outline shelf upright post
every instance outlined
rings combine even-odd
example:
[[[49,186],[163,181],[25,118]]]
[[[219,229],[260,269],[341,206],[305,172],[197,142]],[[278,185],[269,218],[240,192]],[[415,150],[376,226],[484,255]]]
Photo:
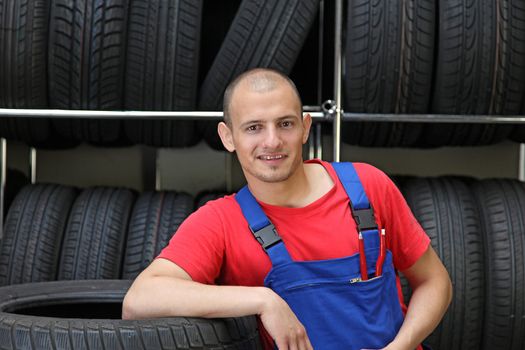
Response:
[[[521,182],[525,182],[525,143],[520,143],[520,147],[518,163],[518,178]]]
[[[30,147],[29,150],[29,170],[30,182],[33,186],[36,182],[37,160],[37,152],[35,147]]]
[[[336,106],[336,111],[333,123],[333,161],[338,162],[340,161],[340,145],[341,139],[340,135],[341,125],[341,96],[342,74],[342,54],[341,50],[342,46],[342,30],[343,20],[342,16],[343,8],[343,4],[342,0],[336,0],[335,21],[335,47],[334,82],[334,95]]]
[[[317,99],[317,104],[321,107],[323,96],[323,79],[324,73],[323,69],[324,65],[324,32],[325,4],[324,0],[321,0],[319,6],[319,31],[318,35],[319,37],[318,58]],[[315,155],[312,156],[316,158],[322,159],[322,146],[321,141],[322,133],[322,122],[315,124],[314,134],[315,136]]]
[[[155,178],[155,191],[158,192],[162,190],[161,173],[160,168],[159,149],[155,148],[154,152]]]

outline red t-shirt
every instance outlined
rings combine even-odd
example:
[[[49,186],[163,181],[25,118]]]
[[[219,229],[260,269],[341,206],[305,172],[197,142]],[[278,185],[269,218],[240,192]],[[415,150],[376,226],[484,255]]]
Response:
[[[194,281],[207,284],[251,286],[264,286],[263,280],[271,268],[271,261],[253,235],[233,194],[207,203],[189,216],[179,228],[159,257],[170,260],[186,271]],[[305,207],[293,208],[275,206],[260,202],[259,203],[281,237],[293,259],[297,261],[329,259],[338,258],[352,255],[358,252],[358,243],[356,225],[349,208],[349,199],[331,164],[320,160],[306,161],[322,164],[330,175],[335,185],[323,196]],[[412,266],[427,249],[430,240],[415,218],[398,189],[384,173],[371,165],[360,163],[353,163],[374,211],[377,224],[386,230],[387,247],[392,251],[394,264],[396,270],[403,270]],[[265,348],[272,349],[274,344],[267,334],[264,338]],[[398,278],[398,294],[404,311],[406,311]]]

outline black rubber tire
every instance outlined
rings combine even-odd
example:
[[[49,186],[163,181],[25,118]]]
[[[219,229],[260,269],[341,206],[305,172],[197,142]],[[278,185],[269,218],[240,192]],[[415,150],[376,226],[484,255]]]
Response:
[[[7,0],[0,0],[0,108],[48,108],[47,91],[47,48],[49,5],[47,1]],[[10,140],[22,141],[32,145],[37,145],[46,141],[50,136],[50,120],[45,118],[32,119],[22,118],[0,118],[0,136]]]
[[[180,0],[176,1],[162,0],[151,1],[145,0],[130,0],[130,12],[128,38],[128,49],[126,70],[125,108],[129,110],[190,111],[196,109],[200,37],[202,10],[202,0]],[[195,121],[153,121],[142,120],[138,121],[125,121],[126,134],[132,142],[159,147],[186,147],[194,145],[200,140],[195,130]]]
[[[475,199],[469,188],[461,180],[444,177],[429,179],[422,178],[407,181],[403,187],[404,195],[416,218],[432,240],[432,246],[442,260],[450,275],[454,289],[452,302],[442,321],[425,342],[434,349],[446,349],[451,350],[458,349],[479,349],[483,325],[484,295],[484,258],[479,216]]]
[[[94,350],[111,349],[157,350],[180,349],[262,349],[259,339],[256,317],[213,319],[189,318],[178,317],[140,320],[119,320],[122,301],[132,282],[122,280],[88,280],[86,281],[58,281],[19,285],[0,288],[0,344],[6,349],[16,350],[39,349],[53,350],[64,349],[90,349]]]
[[[17,169],[8,168],[7,170],[5,182],[4,205],[4,216],[5,218],[11,205],[18,194],[20,190],[30,183],[29,179],[28,179],[24,173]]]
[[[525,16],[525,8],[516,6],[513,6],[511,15],[510,16],[514,30],[511,38],[513,41],[514,51],[516,51],[519,58],[523,58],[525,55],[525,44],[523,44],[525,35],[525,29],[523,23]],[[525,126],[521,124],[522,125],[515,125],[512,130],[508,138],[516,142],[525,143]],[[520,79],[516,83],[513,80],[514,88],[508,88],[504,90],[516,93],[522,92],[522,84],[525,84],[525,79],[521,79],[525,74],[525,73],[521,73],[521,75],[517,75]],[[521,98],[522,103],[520,110],[520,115],[525,114],[525,98]],[[521,63],[521,59],[517,62]]]
[[[57,185],[48,185],[40,184],[26,186],[19,193],[15,199],[7,215],[0,247],[0,285],[4,285],[55,280],[61,243],[65,229],[68,215],[76,195],[76,191],[68,187]]]
[[[429,106],[434,57],[434,45],[436,12],[434,0],[379,1],[353,0],[348,2],[347,28],[346,32],[345,83],[345,103],[343,107],[346,112],[373,113],[427,113]],[[344,142],[364,146],[413,146],[418,139],[422,128],[422,124],[398,123],[357,123],[351,122],[342,124],[341,136]]]
[[[521,143],[525,143],[525,127],[522,125],[515,125],[509,136],[509,139],[513,141]],[[523,111],[522,114],[523,116]]]
[[[208,201],[213,200],[224,197],[227,193],[225,192],[216,192],[206,191],[197,195],[196,199],[195,200],[195,208],[197,209],[206,204]]]
[[[123,106],[128,0],[51,0],[51,7],[49,45],[49,81],[50,107],[55,108],[68,109],[121,110]],[[54,126],[60,135],[67,139],[83,141],[102,146],[126,144],[121,120],[62,120],[53,120]]]
[[[285,74],[289,74],[316,17],[319,6],[319,0],[294,0],[288,1],[268,0],[262,2],[258,0],[243,0],[218,53],[202,84],[199,95],[199,110],[221,110],[224,91],[230,81],[243,72],[253,67],[268,67],[276,69]],[[217,122],[204,122],[198,124],[204,138],[211,147],[218,150],[224,150],[222,143],[217,135]]]
[[[74,204],[68,221],[61,253],[58,275],[58,280],[85,279],[114,279],[120,277],[122,260],[124,255],[124,247],[129,219],[135,196],[130,190],[115,188],[91,188],[85,190],[79,195]]]
[[[193,199],[189,194],[170,192],[145,192],[140,195],[135,204],[131,217],[123,266],[122,278],[127,279],[134,279],[160,252],[167,244],[182,222],[190,215],[193,210]]]
[[[499,2],[488,0],[471,1],[457,0],[440,0],[438,4],[440,24],[437,47],[437,58],[432,109],[433,113],[445,114],[510,115],[520,113],[521,103],[525,94],[525,80],[521,78],[525,73],[525,11],[522,4],[512,0],[503,0]],[[485,145],[500,142],[508,136],[512,129],[511,125],[477,124],[428,124],[424,129],[421,142],[423,146],[468,145]]]
[[[525,187],[523,183],[513,180],[483,180],[473,186],[479,207],[484,239],[486,262],[486,284],[485,321],[482,341],[483,349],[498,350],[520,350],[525,348],[525,283]]]
[[[51,123],[49,119],[45,118],[20,118],[2,117],[0,120],[0,137],[10,141],[20,141],[32,146],[37,147],[41,144],[43,144],[49,139]],[[11,106],[0,105],[0,108],[25,108],[27,107],[17,106],[18,107]]]

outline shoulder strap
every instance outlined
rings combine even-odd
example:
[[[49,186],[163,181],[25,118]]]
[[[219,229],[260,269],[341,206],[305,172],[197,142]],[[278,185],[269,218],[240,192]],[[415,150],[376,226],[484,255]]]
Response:
[[[373,210],[367,197],[364,189],[353,164],[349,162],[333,162],[332,165],[350,200],[350,207],[359,231],[363,231],[378,228],[375,219]]]
[[[235,197],[241,208],[243,214],[248,223],[251,230],[255,237],[266,251],[273,246],[282,241],[281,239],[276,231],[274,226],[270,221],[257,201],[246,185],[235,195]]]

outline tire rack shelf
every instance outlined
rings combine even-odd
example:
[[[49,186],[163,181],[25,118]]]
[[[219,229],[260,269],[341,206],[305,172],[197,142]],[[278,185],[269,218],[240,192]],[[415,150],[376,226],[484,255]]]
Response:
[[[304,110],[309,112],[315,122],[333,122],[333,161],[340,161],[340,130],[342,121],[387,122],[447,123],[471,123],[484,124],[488,123],[503,124],[525,124],[525,116],[469,115],[408,114],[392,114],[344,113],[342,106],[342,45],[343,19],[343,0],[336,0],[335,5],[334,38],[334,100],[329,100],[321,104],[321,80],[323,75],[322,56],[319,52],[320,65],[317,75],[319,79],[318,94],[318,101],[321,106],[305,106]],[[191,111],[109,111],[85,110],[33,109],[12,109],[0,108],[0,117],[31,118],[45,118],[118,119],[129,120],[146,118],[156,120],[188,120],[192,119],[217,120],[222,119],[223,112]],[[0,239],[3,235],[3,213],[6,170],[6,140],[0,137]],[[310,156],[322,157],[321,128],[314,128],[315,137],[310,143]],[[520,144],[520,181],[525,178],[525,144]],[[31,148],[30,155],[31,182],[35,182],[36,156],[36,150]],[[323,37],[324,13],[324,0],[320,0],[320,38]],[[323,41],[321,38],[318,51],[323,52]],[[314,146],[321,150],[314,153]]]

